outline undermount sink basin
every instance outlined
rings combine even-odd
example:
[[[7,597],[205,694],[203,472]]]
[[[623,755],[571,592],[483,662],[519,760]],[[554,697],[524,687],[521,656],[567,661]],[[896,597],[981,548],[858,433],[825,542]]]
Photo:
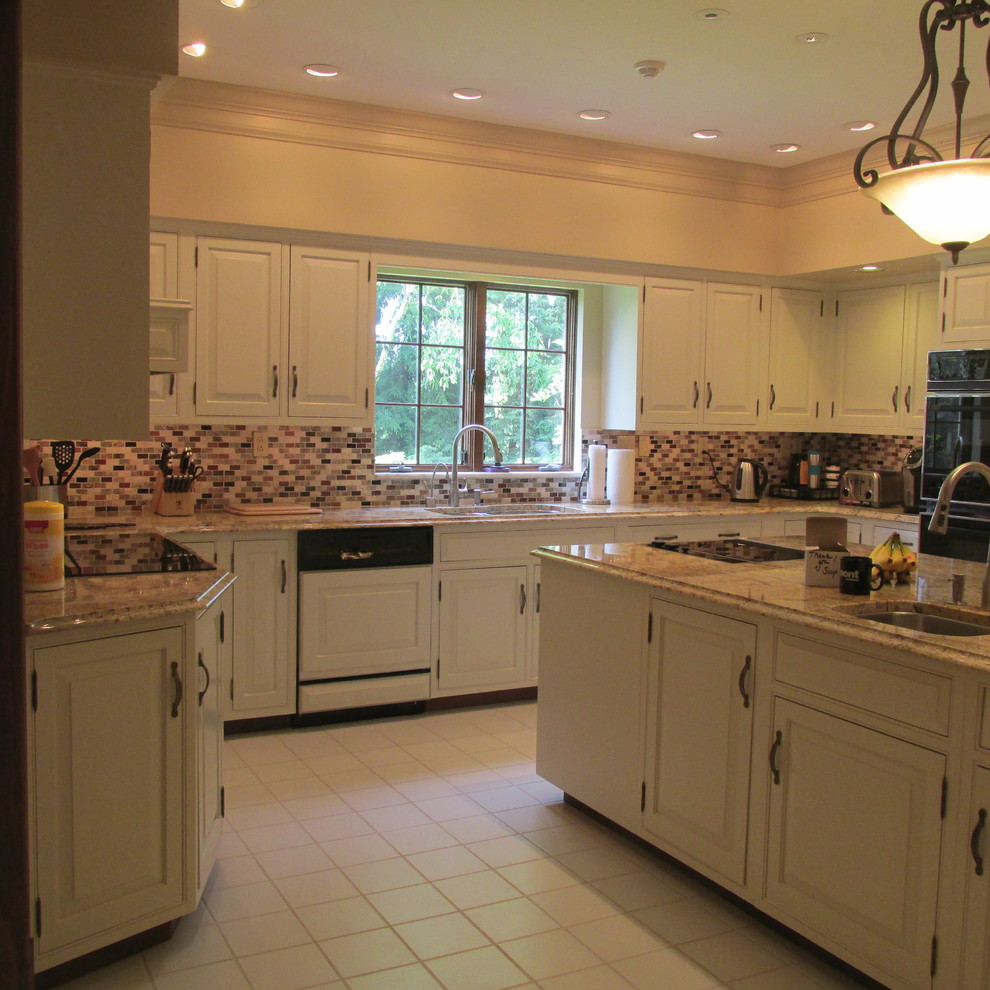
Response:
[[[990,615],[974,614],[970,609],[931,603],[902,602],[888,603],[890,607],[885,610],[866,610],[851,613],[858,618],[934,635],[949,636],[979,636],[990,635]]]
[[[499,516],[557,514],[580,511],[578,508],[556,503],[503,503],[501,504],[473,504],[461,506],[437,506],[429,507],[430,511],[449,515],[466,516]]]

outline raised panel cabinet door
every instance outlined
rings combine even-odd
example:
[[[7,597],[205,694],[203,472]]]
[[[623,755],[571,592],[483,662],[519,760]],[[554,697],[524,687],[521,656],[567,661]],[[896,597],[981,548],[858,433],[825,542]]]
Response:
[[[354,676],[364,674],[430,668],[431,567],[424,567],[376,568],[300,574],[299,600],[299,675],[301,680]]]
[[[178,267],[179,239],[178,234],[152,231],[150,235],[149,299],[172,299],[179,298],[178,285]]]
[[[652,600],[652,641],[648,668],[646,766],[644,826],[663,848],[714,876],[741,885],[746,882],[746,862],[756,630],[751,624],[690,608]]]
[[[639,422],[643,425],[694,424],[701,421],[704,347],[704,288],[701,282],[673,279],[646,279],[641,355]]]
[[[888,286],[840,293],[838,299],[834,391],[834,409],[830,410],[829,428],[863,432],[882,429],[896,429],[899,424],[903,390],[901,380],[902,345],[905,310],[905,286]]]
[[[962,987],[990,987],[990,769],[979,766],[975,768],[969,820],[970,832],[970,846],[966,856],[967,869],[963,969]]]
[[[226,718],[238,718],[290,713],[295,711],[293,666],[296,658],[290,655],[289,614],[289,548],[287,540],[278,539],[234,540],[233,569],[237,579],[233,587],[233,639],[231,663],[231,684],[227,698]]]
[[[817,426],[824,396],[821,389],[825,356],[823,347],[824,305],[822,293],[816,291],[786,288],[773,288],[771,294],[770,314],[769,367],[766,401],[766,421],[768,427],[786,429],[813,428]]]
[[[196,415],[238,415],[277,418],[285,385],[280,359],[282,298],[281,245],[276,243],[205,238],[197,238],[197,258]]]
[[[945,761],[944,755],[778,697],[774,702],[769,758],[771,767],[766,897],[780,919],[825,947],[841,947],[843,957],[885,983],[884,974],[909,987],[930,988],[932,943],[936,933],[936,912],[942,825],[941,811]]]
[[[492,690],[524,684],[526,676],[527,619],[532,606],[527,585],[527,566],[511,566],[442,570],[438,587],[439,605],[438,644],[438,686],[440,694]]]
[[[197,619],[195,628],[196,644],[195,699],[190,698],[190,704],[195,703],[197,754],[197,894],[201,895],[214,865],[223,828],[223,726],[221,697],[222,687],[221,647],[226,637],[226,618],[225,607],[230,597],[229,591]]]
[[[183,637],[181,628],[167,628],[33,650],[33,661],[37,679],[37,706],[34,715],[34,769],[35,871],[41,931],[36,934],[37,953],[47,967],[176,917],[193,908],[183,867],[186,829],[184,748],[191,695],[183,666]]]
[[[370,262],[368,255],[292,246],[290,265],[288,415],[293,416],[363,421],[370,418],[371,383],[369,377],[372,330],[369,322]]]
[[[179,383],[177,373],[149,374],[149,406],[150,420],[153,425],[164,417],[174,417],[178,415]]]
[[[907,285],[905,324],[904,328],[902,358],[902,369],[901,420],[904,430],[920,435],[924,434],[925,404],[927,377],[928,352],[942,346],[938,315],[939,306],[938,283],[924,283]]]
[[[757,286],[709,283],[706,288],[705,333],[705,371],[703,391],[703,421],[712,424],[746,426],[756,424],[759,416],[760,372],[765,355],[765,340],[761,289]]]
[[[963,345],[986,347],[990,341],[990,266],[965,266],[947,271],[943,274],[943,314],[941,340],[943,346],[949,347]]]

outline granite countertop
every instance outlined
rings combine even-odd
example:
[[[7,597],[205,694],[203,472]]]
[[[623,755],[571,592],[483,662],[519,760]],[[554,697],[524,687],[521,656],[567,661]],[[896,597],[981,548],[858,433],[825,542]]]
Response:
[[[533,552],[537,557],[562,561],[696,599],[699,603],[732,608],[742,612],[800,623],[825,634],[841,633],[881,647],[910,650],[913,655],[990,671],[990,636],[933,635],[864,620],[855,615],[864,611],[889,611],[900,603],[923,602],[945,607],[942,614],[990,626],[990,614],[978,608],[984,564],[923,555],[919,556],[919,565],[908,583],[885,586],[867,597],[843,595],[836,587],[809,587],[804,584],[804,561],[729,563],[658,550],[646,545],[626,543],[542,548]],[[962,610],[949,605],[953,574],[964,574],[966,591]],[[850,553],[867,555],[873,547],[848,543]],[[800,541],[769,539],[764,542],[800,548]]]

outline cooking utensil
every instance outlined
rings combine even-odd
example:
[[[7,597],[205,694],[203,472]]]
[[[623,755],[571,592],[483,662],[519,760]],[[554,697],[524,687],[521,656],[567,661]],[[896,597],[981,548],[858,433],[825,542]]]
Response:
[[[41,445],[39,444],[23,449],[22,458],[24,470],[29,480],[29,484],[33,486],[41,484],[43,480],[41,473],[41,463],[43,454]]]
[[[41,460],[41,477],[47,480],[48,485],[56,485],[56,480],[59,473],[54,458],[51,454],[45,454]]]
[[[74,462],[76,450],[75,442],[70,440],[59,440],[52,443],[51,452],[57,470],[56,483],[60,485],[64,482],[65,474]]]
[[[101,450],[96,446],[87,448],[81,452],[73,465],[63,479],[62,483],[68,483],[75,475],[83,461],[93,456]]]

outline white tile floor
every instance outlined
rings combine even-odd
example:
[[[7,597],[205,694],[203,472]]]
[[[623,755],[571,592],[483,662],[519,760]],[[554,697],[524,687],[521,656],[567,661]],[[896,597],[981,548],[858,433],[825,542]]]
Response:
[[[199,910],[182,920],[172,941],[68,984],[74,990],[497,990],[508,988],[560,990],[852,990],[857,984],[749,917],[665,862],[562,803],[560,791],[534,774],[536,704],[527,703],[344,725],[234,737],[225,742],[227,817],[220,857]]]

